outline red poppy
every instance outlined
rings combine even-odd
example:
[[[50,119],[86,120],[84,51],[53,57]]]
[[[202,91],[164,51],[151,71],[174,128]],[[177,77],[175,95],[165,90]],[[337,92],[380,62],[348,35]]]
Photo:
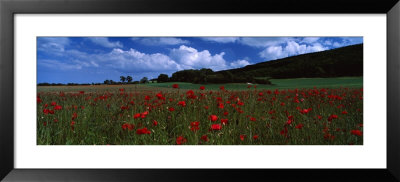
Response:
[[[124,88],[120,88],[119,91],[122,92],[124,91]]]
[[[173,84],[172,87],[175,88],[179,88],[179,85],[177,84]]]
[[[208,139],[207,135],[203,135],[202,137],[201,135],[201,140],[203,140],[205,142],[209,141],[208,140]]]
[[[75,121],[71,121],[70,126],[74,126],[75,125]]]
[[[137,129],[136,132],[136,134],[140,134],[138,135],[145,134],[151,134],[151,131],[149,130],[145,127],[141,129]]]
[[[263,96],[265,94],[263,92],[259,92],[258,94],[259,96]]]
[[[124,130],[128,129],[130,131],[134,129],[134,124],[125,123],[122,125],[122,129]]]
[[[333,121],[331,120],[336,119],[339,117],[337,115],[333,114],[328,117],[328,121]]]
[[[218,120],[218,117],[215,115],[210,115],[209,118],[209,120],[213,121],[213,122]]]
[[[77,118],[77,114],[78,113],[74,112],[72,118],[72,120],[75,120]]]
[[[141,113],[137,113],[134,115],[134,119],[136,119],[140,117],[141,117]]]
[[[176,138],[176,143],[177,145],[181,145],[187,142],[187,139],[182,136],[180,136]]]
[[[341,113],[343,114],[347,114],[349,113],[345,110]]]
[[[183,107],[187,106],[186,105],[186,102],[184,101],[179,101],[178,104],[179,105]]]
[[[307,108],[309,109],[304,109],[299,112],[302,114],[306,114],[312,110],[311,108]]]
[[[241,134],[240,136],[240,140],[243,141],[244,141],[244,140],[246,136],[247,135]]]
[[[300,123],[301,124],[296,125],[295,128],[299,129],[303,129],[302,128],[304,125]]]
[[[156,97],[158,97],[158,99],[162,99],[163,97],[162,93],[160,92],[156,94]]]
[[[199,127],[199,123],[201,122],[195,121],[193,122],[191,122],[190,126],[191,125],[190,129],[194,132],[195,132],[200,129]]]
[[[43,122],[43,126],[47,126],[47,122]]]
[[[41,103],[42,101],[38,96],[37,99],[37,103]]]
[[[168,110],[172,112],[172,111],[176,110],[172,107],[171,106]]]
[[[153,126],[157,126],[158,124],[159,123],[155,120],[153,120]]]
[[[217,106],[218,104],[218,108],[223,109],[224,107],[223,103],[218,103]]]
[[[256,118],[252,117],[250,117],[250,121],[256,121]]]
[[[192,90],[190,90],[185,93],[188,95],[193,95],[194,93],[194,91]]]
[[[54,106],[54,110],[61,110],[62,108],[63,107],[59,105],[55,105],[57,106]]]
[[[228,124],[228,119],[221,119],[221,124],[225,125]]]
[[[200,86],[200,90],[204,90],[205,88],[205,86]]]
[[[219,124],[212,124],[211,127],[212,130],[221,130],[222,128],[223,127]]]
[[[225,87],[224,86],[220,86],[220,90],[225,90]]]
[[[359,130],[351,130],[351,134],[359,136],[362,136],[362,132]]]
[[[206,110],[209,109],[209,106],[204,106],[204,107]]]
[[[86,92],[83,91],[79,91],[80,94],[84,94]]]
[[[52,103],[51,101],[51,106],[53,106],[57,105],[57,103],[53,101]]]
[[[224,112],[224,116],[227,116],[229,113],[228,112]]]
[[[254,135],[253,138],[255,140],[257,140],[259,136],[258,135]]]

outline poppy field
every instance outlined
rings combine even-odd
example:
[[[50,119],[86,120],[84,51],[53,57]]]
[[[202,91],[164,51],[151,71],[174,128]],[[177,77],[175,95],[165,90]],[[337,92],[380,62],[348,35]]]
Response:
[[[242,84],[240,89],[229,89],[222,84],[216,88],[208,88],[208,85],[196,85],[190,89],[183,88],[180,83],[170,83],[166,88],[141,85],[110,85],[63,87],[47,87],[38,88],[37,97],[37,145],[363,145],[363,87],[303,88],[281,88],[269,89],[254,85]]]

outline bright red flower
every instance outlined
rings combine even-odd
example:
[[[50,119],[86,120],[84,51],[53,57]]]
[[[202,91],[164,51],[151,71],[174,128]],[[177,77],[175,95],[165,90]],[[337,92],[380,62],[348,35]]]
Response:
[[[145,127],[141,129],[137,129],[136,132],[136,134],[140,134],[138,135],[145,134],[151,134],[151,131],[149,130]]]
[[[362,132],[359,130],[351,130],[351,134],[359,136],[362,136]]]
[[[341,113],[343,114],[347,114],[349,113],[345,110]]]
[[[265,94],[263,92],[259,92],[258,94],[259,96],[263,96]]]
[[[224,108],[224,104],[222,103],[218,103],[217,106],[218,104],[218,108],[223,109]]]
[[[186,102],[184,101],[179,101],[178,104],[179,105],[183,107],[187,106],[186,105]]]
[[[213,121],[213,122],[218,120],[218,117],[215,115],[210,115],[209,118],[209,120]]]
[[[119,91],[122,92],[124,91],[124,88],[120,88]]]
[[[57,104],[57,103],[53,101],[52,103],[51,101],[51,106],[56,106]]]
[[[155,120],[153,120],[153,126],[157,126],[158,124],[159,123]]]
[[[228,119],[221,119],[221,124],[225,125],[228,124]]]
[[[253,138],[255,140],[257,140],[259,136],[258,135],[254,135]]]
[[[212,130],[221,130],[222,128],[223,127],[219,124],[212,124],[211,127]]]
[[[299,112],[302,114],[306,114],[312,110],[312,108],[307,108],[309,109],[304,109]]]
[[[205,86],[200,86],[200,90],[204,90],[205,88]]]
[[[125,123],[122,125],[122,129],[124,130],[128,129],[130,131],[134,129],[134,124]]]
[[[240,140],[243,141],[244,141],[244,140],[246,137],[246,135],[242,134],[240,136]]]
[[[162,99],[163,97],[162,93],[160,92],[156,94],[156,96],[158,99]]]
[[[71,121],[70,126],[74,126],[75,125],[75,121]]]
[[[173,111],[174,111],[176,110],[172,107],[171,106],[168,110],[172,112]]]
[[[199,123],[201,122],[195,121],[193,122],[191,122],[190,126],[191,125],[190,129],[194,132],[195,132],[200,129],[199,127]]]
[[[228,112],[224,112],[224,116],[227,116],[229,113]]]
[[[54,106],[54,110],[61,110],[62,108],[63,107],[59,105],[55,105],[57,106]]]
[[[203,135],[202,137],[201,135],[201,140],[203,140],[205,142],[209,141],[208,140],[208,139],[207,135]]]
[[[328,117],[328,121],[333,121],[331,120],[336,119],[339,117],[337,115],[333,114]]]
[[[256,118],[252,117],[250,117],[250,121],[256,121]]]
[[[225,90],[225,87],[224,86],[220,86],[220,90]]]
[[[37,99],[37,103],[41,103],[42,101],[38,96]]]
[[[302,128],[304,125],[300,123],[301,124],[296,125],[295,128],[299,129],[303,129]]]
[[[181,145],[187,142],[187,139],[182,136],[180,136],[176,138],[176,143],[177,145]]]
[[[204,107],[206,110],[209,109],[209,106],[204,106]]]
[[[188,95],[193,95],[194,93],[194,91],[192,90],[190,90],[185,93]]]
[[[136,119],[140,117],[141,117],[141,113],[137,113],[134,115],[134,119]]]
[[[79,91],[80,94],[84,94],[86,92],[83,91]]]
[[[175,88],[179,88],[179,85],[177,84],[173,84],[172,87]]]

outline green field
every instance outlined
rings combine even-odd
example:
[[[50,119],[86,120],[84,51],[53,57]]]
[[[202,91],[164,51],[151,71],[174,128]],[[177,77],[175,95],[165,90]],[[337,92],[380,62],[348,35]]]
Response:
[[[338,88],[343,87],[352,88],[363,87],[363,77],[340,77],[338,78],[308,78],[286,79],[271,79],[272,85],[266,85],[256,84],[258,89],[283,89],[304,88],[311,88],[315,87],[320,88]],[[180,88],[185,89],[197,89],[203,84],[197,84],[177,82],[169,82],[167,83],[155,83],[147,84],[147,86],[157,87],[170,88],[172,84],[176,83],[179,84]],[[211,89],[213,90],[218,89],[222,85],[227,89],[230,90],[247,89],[248,84],[238,84],[240,83],[234,84],[230,83],[230,84],[208,84],[205,85],[207,89]]]

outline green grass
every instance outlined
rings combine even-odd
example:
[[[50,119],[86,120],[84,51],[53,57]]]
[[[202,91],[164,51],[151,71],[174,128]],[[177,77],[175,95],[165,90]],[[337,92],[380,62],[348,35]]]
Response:
[[[340,77],[338,78],[307,78],[285,79],[271,79],[272,85],[268,85],[256,84],[258,89],[284,89],[305,88],[311,88],[315,87],[320,88],[338,88],[342,87],[353,88],[358,88],[363,86],[363,77]],[[156,83],[146,84],[146,86],[166,88],[171,88],[172,84],[178,84],[181,89],[198,89],[202,85],[203,85],[208,89],[213,90],[217,90],[222,85],[229,90],[246,90],[248,85],[243,83],[216,84],[194,84],[190,83],[176,82],[169,82],[165,83]]]

